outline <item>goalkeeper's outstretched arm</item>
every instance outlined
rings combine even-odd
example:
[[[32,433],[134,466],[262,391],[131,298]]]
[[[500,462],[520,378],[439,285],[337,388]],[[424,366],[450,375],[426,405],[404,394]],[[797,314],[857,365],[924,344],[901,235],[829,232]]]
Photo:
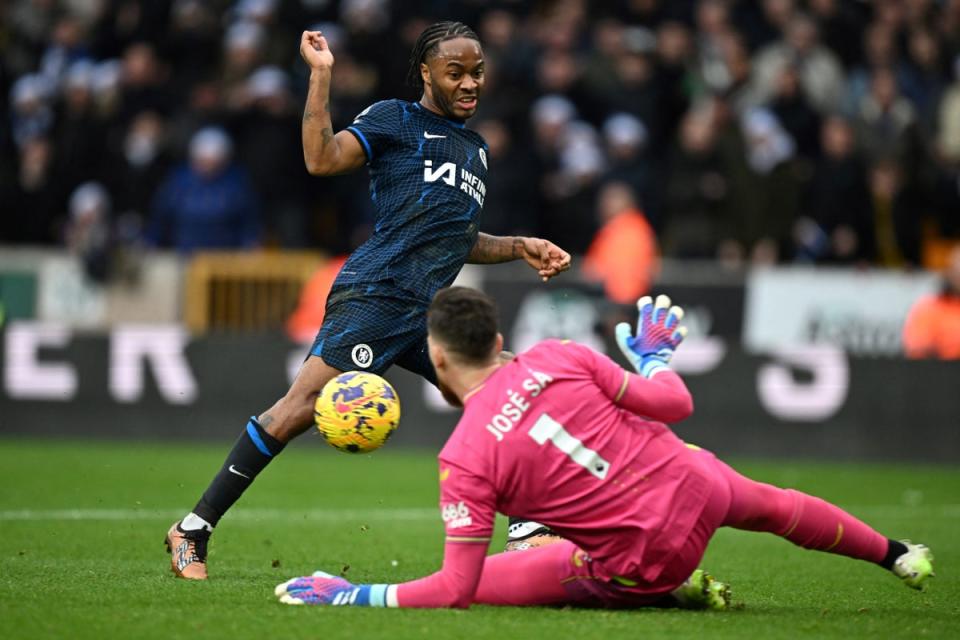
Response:
[[[666,423],[674,423],[689,417],[693,411],[693,399],[683,381],[669,366],[673,353],[686,335],[686,328],[679,324],[684,314],[680,307],[672,306],[669,297],[661,295],[655,301],[647,295],[637,302],[639,317],[635,333],[626,322],[615,327],[617,344],[638,374],[633,374],[626,371],[607,357],[581,345],[567,343],[580,350],[585,363],[593,373],[594,379],[608,397],[621,407],[641,416]]]
[[[441,511],[447,532],[442,569],[428,576],[401,584],[354,584],[341,577],[322,572],[289,580],[277,586],[275,593],[282,602],[289,604],[346,605],[359,606],[419,608],[467,608],[474,600],[483,570],[496,512],[495,493],[491,484],[484,479],[444,463],[441,467]]]
[[[665,423],[674,423],[685,419],[691,415],[694,409],[692,396],[680,376],[668,368],[664,368],[653,378],[648,379],[625,370],[610,358],[587,347],[573,342],[567,342],[566,347],[578,350],[581,359],[604,394],[620,407],[640,416]]]

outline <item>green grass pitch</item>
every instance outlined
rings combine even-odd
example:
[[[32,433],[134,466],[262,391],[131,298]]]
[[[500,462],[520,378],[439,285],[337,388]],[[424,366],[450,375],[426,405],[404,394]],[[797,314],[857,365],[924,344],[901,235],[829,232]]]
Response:
[[[655,610],[601,611],[477,607],[469,611],[439,611],[297,608],[278,605],[271,592],[276,583],[321,567],[356,581],[396,582],[424,575],[440,566],[442,530],[437,509],[436,468],[432,453],[386,449],[369,456],[349,456],[328,450],[316,441],[299,442],[270,468],[218,528],[209,560],[213,578],[205,584],[174,580],[161,542],[168,525],[194,501],[225,454],[226,446],[0,440],[0,637],[5,638],[456,638],[800,638],[960,638],[960,470],[954,468],[766,462],[734,465],[753,477],[815,493],[847,508],[887,534],[927,542],[936,554],[938,575],[924,594],[910,591],[879,568],[839,557],[802,550],[772,536],[723,530],[715,538],[702,564],[733,586],[737,608],[723,613]]]

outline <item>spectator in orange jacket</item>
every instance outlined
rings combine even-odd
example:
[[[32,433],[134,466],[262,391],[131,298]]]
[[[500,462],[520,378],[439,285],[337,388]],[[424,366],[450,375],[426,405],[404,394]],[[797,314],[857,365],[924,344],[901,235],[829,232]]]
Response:
[[[325,312],[327,299],[335,279],[346,260],[346,256],[337,256],[326,262],[318,268],[307,282],[300,295],[298,305],[286,323],[286,331],[290,339],[296,342],[304,343],[312,341],[321,326]]]
[[[584,269],[587,277],[602,282],[606,295],[610,300],[629,305],[648,291],[659,266],[658,249],[655,234],[639,207],[632,189],[624,182],[610,182],[602,188],[598,197],[598,211],[602,226],[590,245],[585,258]]]
[[[960,359],[960,245],[951,251],[944,274],[944,287],[940,294],[922,298],[915,303],[908,316],[903,333],[903,341],[906,355],[910,358]]]

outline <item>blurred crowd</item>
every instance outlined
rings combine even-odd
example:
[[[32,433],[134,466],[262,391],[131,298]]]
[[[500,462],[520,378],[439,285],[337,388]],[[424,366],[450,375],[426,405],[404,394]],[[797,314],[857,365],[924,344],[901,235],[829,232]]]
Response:
[[[650,266],[658,256],[719,260],[724,266],[800,262],[908,267],[921,264],[923,243],[932,237],[960,235],[960,0],[546,0],[537,2],[464,0],[11,0],[0,5],[0,109],[0,243],[64,245],[84,256],[91,274],[107,277],[112,247],[167,246],[186,253],[199,248],[270,246],[348,251],[368,234],[373,216],[364,173],[330,179],[309,178],[303,167],[299,128],[307,71],[298,56],[299,34],[305,27],[323,30],[336,57],[331,110],[338,130],[376,99],[418,98],[404,82],[411,45],[424,26],[437,19],[464,20],[481,35],[487,62],[487,87],[472,125],[489,141],[491,163],[482,229],[492,233],[526,233],[551,238],[601,271],[626,269],[609,256],[634,251]]]

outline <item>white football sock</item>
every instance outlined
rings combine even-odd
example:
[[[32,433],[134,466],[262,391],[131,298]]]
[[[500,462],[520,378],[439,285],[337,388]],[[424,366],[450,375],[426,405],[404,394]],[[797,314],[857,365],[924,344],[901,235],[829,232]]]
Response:
[[[211,532],[213,531],[213,526],[208,522],[192,512],[185,516],[180,524],[181,529],[187,531],[205,529]]]

